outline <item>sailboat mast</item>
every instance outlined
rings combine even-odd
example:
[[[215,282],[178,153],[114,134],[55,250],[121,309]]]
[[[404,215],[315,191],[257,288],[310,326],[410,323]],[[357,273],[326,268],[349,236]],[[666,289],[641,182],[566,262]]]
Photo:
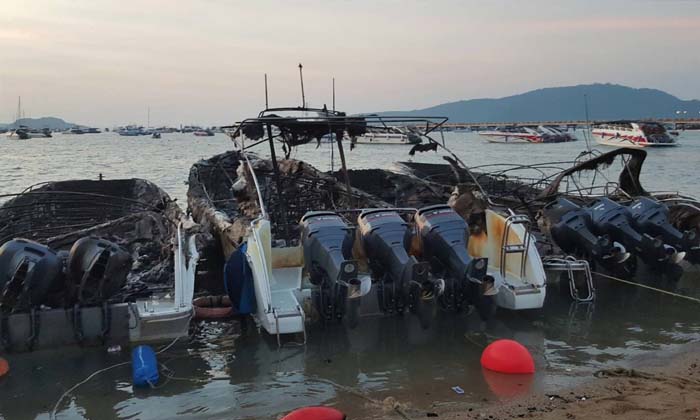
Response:
[[[299,63],[299,69],[301,86],[302,102],[302,108],[305,108],[306,106],[304,88],[303,77],[303,73],[302,71],[303,67],[301,63]]]

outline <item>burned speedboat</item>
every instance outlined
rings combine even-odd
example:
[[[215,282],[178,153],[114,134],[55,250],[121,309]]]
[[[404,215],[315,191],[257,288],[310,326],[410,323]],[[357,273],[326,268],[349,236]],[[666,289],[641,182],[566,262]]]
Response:
[[[50,347],[64,344],[109,343],[169,340],[187,334],[192,311],[192,300],[197,252],[190,227],[176,204],[154,184],[140,179],[119,180],[84,180],[53,182],[32,187],[19,194],[14,194],[0,208],[0,332],[3,347],[8,351]]]
[[[420,119],[409,117],[350,116],[325,109],[277,108],[262,111],[257,118],[247,119],[231,127],[229,132],[238,149],[195,164],[190,173],[189,206],[195,220],[209,228],[219,237],[224,258],[246,268],[236,270],[238,281],[247,282],[248,286],[226,283],[230,290],[254,289],[243,303],[236,294],[231,300],[247,308],[260,326],[273,335],[304,332],[306,316],[317,316],[325,321],[346,320],[351,326],[356,324],[365,301],[386,314],[413,313],[424,328],[429,326],[438,308],[459,312],[473,304],[484,318],[490,316],[495,304],[512,309],[540,308],[545,297],[545,282],[542,264],[524,219],[490,212],[485,218],[491,232],[501,232],[490,237],[447,204],[451,189],[434,184],[415,182],[415,178],[380,170],[376,173],[348,170],[343,143],[353,144],[353,138],[376,125],[409,124],[425,129],[413,133],[423,137],[426,143],[438,144],[427,135],[441,126],[447,119]],[[323,138],[335,140],[342,163],[341,171],[330,174],[321,172],[305,163],[289,158],[293,147]],[[268,146],[271,159],[262,159],[247,149],[261,144]],[[374,188],[383,183],[406,182],[410,184],[405,188]],[[277,144],[281,143],[285,158],[277,159]],[[362,178],[372,179],[369,184],[359,185]]]
[[[659,272],[678,273],[680,262],[698,263],[699,240],[696,232],[700,227],[700,201],[676,193],[650,192],[641,187],[639,176],[646,154],[645,150],[619,149],[605,154],[585,154],[565,168],[549,163],[530,165],[488,165],[468,170],[458,167],[452,162],[442,165],[402,163],[401,169],[438,184],[456,185],[456,193],[463,201],[469,217],[483,208],[511,208],[516,213],[538,220],[532,231],[537,238],[540,251],[545,257],[545,267],[564,270],[579,269],[586,271],[589,264],[618,276],[631,276],[636,272],[638,260],[651,269]],[[618,167],[620,172],[615,182],[608,172]],[[489,197],[490,202],[478,199],[479,194]]]

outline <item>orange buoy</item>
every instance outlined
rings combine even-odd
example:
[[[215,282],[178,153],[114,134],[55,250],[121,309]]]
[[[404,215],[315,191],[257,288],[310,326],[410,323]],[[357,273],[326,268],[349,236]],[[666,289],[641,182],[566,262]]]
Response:
[[[346,416],[341,412],[335,409],[327,407],[305,407],[293,411],[281,419],[284,420],[345,420]]]
[[[194,308],[195,319],[219,319],[231,317],[234,313],[229,296],[205,296],[194,299],[192,303]]]
[[[509,374],[531,374],[535,372],[534,362],[530,353],[525,347],[516,341],[505,339],[494,341],[494,342],[487,346],[483,352],[481,358],[481,365],[485,368],[497,372]]]
[[[6,359],[0,357],[0,377],[2,377],[8,373],[9,371],[9,364]]]

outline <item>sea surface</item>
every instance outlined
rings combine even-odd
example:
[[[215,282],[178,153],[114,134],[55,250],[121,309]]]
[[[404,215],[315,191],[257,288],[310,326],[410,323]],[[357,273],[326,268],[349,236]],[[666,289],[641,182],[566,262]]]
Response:
[[[597,298],[593,304],[577,304],[555,286],[549,286],[543,310],[517,312],[499,311],[491,321],[482,323],[476,314],[441,314],[430,329],[422,330],[413,316],[363,318],[357,328],[311,325],[306,345],[289,341],[279,350],[275,340],[254,330],[240,336],[225,323],[198,323],[194,339],[177,343],[159,356],[162,378],[156,389],[134,389],[131,385],[131,369],[127,364],[99,374],[70,393],[57,408],[57,418],[122,419],[274,419],[299,406],[324,404],[336,406],[354,419],[402,418],[390,409],[392,398],[404,405],[411,419],[451,409],[475,407],[535,391],[564,392],[562,387],[586,380],[596,369],[642,362],[647,355],[672,352],[684,343],[700,340],[698,303],[631,286],[596,278]],[[222,135],[202,139],[187,134],[164,134],[161,139],[120,137],[111,133],[76,136],[57,134],[54,138],[12,142],[0,137],[0,196],[19,192],[31,185],[52,180],[140,177],[154,181],[184,206],[191,163],[232,148],[230,140]],[[63,393],[96,371],[129,360],[129,348],[110,354],[105,349],[71,347],[20,354],[1,354],[10,362],[10,374],[0,379],[0,419],[47,419]],[[543,145],[489,144],[471,133],[445,133],[445,144],[470,167],[501,163],[516,165],[570,161],[587,148],[585,142]],[[648,190],[673,190],[700,197],[700,186],[695,178],[700,160],[700,133],[681,133],[679,147],[650,151],[641,180]],[[478,361],[484,346],[495,338],[512,338],[527,346],[534,356],[537,373],[530,378],[502,376],[482,370]],[[393,162],[409,159],[406,146],[360,146],[347,153],[352,168],[389,167]],[[331,168],[331,152],[328,144],[299,147],[293,156],[326,170]],[[690,268],[673,288],[677,293],[700,298],[700,274]],[[415,162],[442,162],[442,155],[430,152],[414,157]],[[640,273],[651,284],[659,275]],[[457,385],[465,391],[462,395],[453,390]]]
[[[190,134],[163,134],[161,139],[153,139],[148,136],[136,137],[123,137],[113,133],[74,135],[55,134],[53,138],[10,141],[0,134],[0,195],[18,193],[35,183],[71,179],[97,179],[101,175],[108,179],[139,177],[147,179],[157,184],[185,207],[187,187],[186,183],[191,165],[195,162],[232,149],[233,144],[227,136],[220,134],[210,137],[196,137]],[[583,131],[577,131],[580,141],[556,144],[496,144],[487,142],[472,132],[449,132],[444,134],[445,145],[470,167],[498,164],[525,165],[550,162],[570,162],[587,149]],[[647,190],[681,191],[689,195],[700,197],[700,184],[696,178],[700,152],[700,131],[680,132],[679,147],[650,150],[641,177],[642,182]],[[361,145],[350,151],[346,151],[350,168],[389,168],[395,161],[409,161],[408,146]],[[330,143],[311,143],[295,149],[291,157],[307,161],[321,170],[339,169],[339,159],[336,152],[332,157]],[[412,160],[418,162],[445,163],[442,153],[427,152],[417,154]],[[263,144],[252,150],[267,155],[267,146]],[[441,133],[434,133],[432,137],[442,143]],[[599,151],[613,150],[605,146],[596,146]]]

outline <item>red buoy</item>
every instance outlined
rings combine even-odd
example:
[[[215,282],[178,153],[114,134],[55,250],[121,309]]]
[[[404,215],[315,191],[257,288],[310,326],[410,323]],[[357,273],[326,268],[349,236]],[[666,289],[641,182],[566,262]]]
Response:
[[[0,357],[0,377],[1,377],[5,375],[9,372],[9,363],[4,359]]]
[[[486,369],[482,369],[482,373],[485,380],[493,394],[502,399],[511,399],[520,396],[526,395],[530,393],[534,380],[534,375],[530,374],[505,374]]]
[[[534,362],[528,350],[522,345],[515,341],[506,339],[503,339],[492,342],[483,352],[481,358],[481,365],[485,368],[497,372],[511,374],[531,374],[535,372]]]
[[[293,411],[281,419],[284,420],[345,420],[346,416],[341,412],[335,409],[327,407],[305,407]]]

